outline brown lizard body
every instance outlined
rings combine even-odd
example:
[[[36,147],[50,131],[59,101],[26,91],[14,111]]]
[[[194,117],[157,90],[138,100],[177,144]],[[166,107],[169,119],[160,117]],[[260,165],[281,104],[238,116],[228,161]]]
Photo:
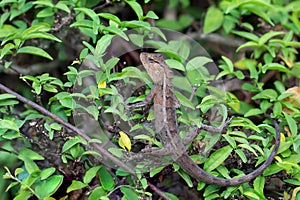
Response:
[[[174,104],[174,99],[176,98],[173,92],[172,79],[172,71],[165,62],[162,54],[156,53],[141,53],[140,57],[141,61],[155,85],[153,89],[146,99],[146,101],[150,101],[153,97],[154,105],[155,129],[160,139],[164,146],[162,150],[167,151],[169,155],[171,155],[173,160],[185,171],[193,177],[198,180],[209,184],[213,184],[223,186],[231,186],[240,184],[251,180],[260,175],[271,163],[277,152],[280,142],[280,133],[278,125],[276,121],[272,120],[274,122],[276,130],[276,141],[273,150],[267,160],[258,168],[254,171],[242,177],[229,179],[219,178],[207,173],[191,160],[186,151],[185,145],[182,139],[180,138],[178,129],[176,112]],[[200,131],[201,127],[194,131]],[[166,152],[164,152],[165,156]]]

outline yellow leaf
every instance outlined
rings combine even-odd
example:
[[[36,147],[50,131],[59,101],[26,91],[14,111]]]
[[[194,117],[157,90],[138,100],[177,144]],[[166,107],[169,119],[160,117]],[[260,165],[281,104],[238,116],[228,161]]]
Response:
[[[106,81],[102,81],[104,82],[99,82],[98,85],[98,89],[102,88],[106,88]],[[100,91],[99,94],[101,97],[103,94],[103,92]]]
[[[297,198],[297,193],[300,192],[300,187],[296,187],[293,191],[291,200],[295,200],[299,198]]]
[[[122,131],[119,132],[120,136],[119,140],[118,142],[120,147],[121,147],[126,150],[126,148],[129,152],[131,149],[131,143],[130,139],[127,134]]]
[[[285,142],[286,140],[285,141],[285,136],[282,132],[280,135],[280,140],[281,142]]]
[[[227,100],[228,101],[227,103],[234,111],[239,112],[240,110],[240,102],[236,96],[232,93],[231,92],[227,92],[228,96],[229,95],[231,99],[231,101]]]
[[[294,64],[294,63],[290,58],[286,59],[283,55],[279,55],[279,56],[285,63],[289,68],[292,68]]]
[[[55,200],[55,198],[51,197],[45,197],[44,200]]]
[[[77,60],[74,60],[71,65],[73,66],[73,65],[77,64],[81,64],[81,61]]]
[[[234,66],[237,67],[237,68],[242,70],[251,68],[251,67],[255,68],[257,63],[255,60],[249,59],[244,58],[244,59],[239,60],[234,63]]]

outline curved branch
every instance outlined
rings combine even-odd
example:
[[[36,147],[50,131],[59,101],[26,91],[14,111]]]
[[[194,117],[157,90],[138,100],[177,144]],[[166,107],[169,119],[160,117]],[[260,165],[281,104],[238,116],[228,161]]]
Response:
[[[41,106],[27,99],[15,92],[0,83],[0,90],[13,95],[20,101],[26,104],[27,104],[38,111],[44,115],[49,117],[56,121],[58,123],[73,131],[75,133],[83,138],[88,141],[92,139],[91,138],[82,132],[76,127],[69,123],[63,120],[56,115],[50,112]],[[127,171],[133,176],[137,179],[137,176],[134,171],[121,161],[108,152],[108,151],[97,144],[93,143],[91,145],[96,149],[97,149],[100,154],[102,154],[102,156],[107,158],[111,160],[113,163]],[[166,196],[163,192],[149,182],[147,182],[148,186],[155,192],[159,194],[162,197],[168,200],[170,200],[170,198]]]

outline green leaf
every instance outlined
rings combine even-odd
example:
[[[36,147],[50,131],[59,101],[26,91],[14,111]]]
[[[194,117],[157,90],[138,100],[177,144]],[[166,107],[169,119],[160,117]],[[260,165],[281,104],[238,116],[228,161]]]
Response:
[[[78,190],[84,188],[88,186],[88,184],[83,183],[80,181],[73,180],[71,185],[67,188],[67,193],[72,192],[70,191]]]
[[[107,47],[111,44],[112,38],[113,40],[114,35],[107,34],[103,36],[97,41],[97,42],[94,54],[98,57],[104,56],[103,55],[106,51]]]
[[[206,34],[210,33],[220,28],[223,22],[224,16],[222,12],[222,11],[217,8],[213,6],[210,6],[208,10],[205,17],[204,21],[204,25],[203,32]]]
[[[101,157],[101,154],[98,153],[100,152],[89,150],[85,151],[80,155],[82,156],[87,155],[91,155],[95,157]]]
[[[0,120],[0,130],[3,129],[13,130],[17,132],[19,132],[19,129],[15,122],[8,120]]]
[[[17,168],[15,171],[14,175],[16,176],[21,173],[25,171],[24,170],[23,168]]]
[[[93,28],[93,21],[89,20],[79,20],[75,22],[70,25],[70,27],[77,27],[88,28],[89,30]],[[84,40],[83,43],[85,42]]]
[[[1,50],[0,59],[1,59],[6,55],[12,53],[12,51],[11,50],[15,48],[15,45],[11,43],[7,43],[2,49],[0,49]]]
[[[255,6],[247,6],[247,8],[246,9],[250,11],[260,17],[273,26],[274,26],[274,24],[269,16],[265,10],[266,9],[257,9],[257,7]],[[264,1],[255,1],[255,3],[262,2]],[[271,5],[267,6],[270,7],[270,6]],[[245,2],[247,2],[246,0]]]
[[[147,30],[151,30],[153,29],[148,22],[133,20],[126,22],[124,24],[125,27],[132,28],[143,28]]]
[[[36,17],[39,18],[43,18],[50,17],[54,16],[54,13],[52,8],[47,8],[43,9],[36,14]]]
[[[268,168],[264,170],[263,175],[264,176],[269,176],[277,173],[283,170],[282,169],[282,168],[276,164],[271,164]]]
[[[246,149],[253,153],[255,156],[258,156],[254,148],[251,147],[248,143],[248,141],[240,138],[241,139],[236,138],[237,141],[243,141],[241,142],[242,144],[239,144],[238,147]],[[243,144],[242,142],[244,141],[244,142]]]
[[[142,47],[144,44],[144,36],[140,34],[129,34],[128,36],[131,42],[135,45],[139,47]]]
[[[232,139],[234,138],[228,135],[229,134],[225,134],[223,135],[222,135],[230,145],[234,148],[236,148],[236,143],[234,139]]]
[[[28,28],[22,32],[22,36],[25,36],[32,33],[39,32],[46,32],[51,30],[51,26],[47,23],[39,23],[37,24],[32,26]]]
[[[25,190],[24,190],[21,192],[16,196],[15,196],[13,200],[25,200],[29,199],[32,195],[32,191],[31,193],[28,189],[27,191]]]
[[[5,12],[1,14],[0,21],[0,27],[1,29],[3,25],[10,15],[10,12]],[[0,2],[0,6],[1,8],[1,4]]]
[[[174,91],[174,93],[182,105],[192,109],[193,110],[195,110],[195,107],[188,98],[183,95],[179,92],[178,91]]]
[[[238,47],[236,51],[237,52],[242,49],[245,48],[251,48],[258,47],[258,43],[256,42],[251,41],[247,42],[244,44]]]
[[[123,193],[125,198],[129,200],[139,200],[139,197],[138,196],[132,189],[122,186],[120,189],[122,193]]]
[[[232,61],[228,58],[224,56],[222,56],[222,58],[225,62],[226,66],[228,67],[228,71],[232,73],[234,69],[234,67]]]
[[[52,168],[49,168],[42,170],[40,176],[41,180],[45,180],[46,179],[53,174],[56,170],[54,167],[50,167]]]
[[[99,114],[99,108],[98,110],[97,106],[93,105],[88,106],[86,109],[84,106],[84,110],[91,115],[92,115],[95,120],[98,120]]]
[[[0,29],[0,38],[3,38],[9,36],[7,35],[15,34],[18,30],[18,29],[11,25],[4,24]]]
[[[237,78],[241,80],[245,78],[244,74],[240,71],[236,71],[235,73],[234,71],[234,74]],[[251,78],[254,78],[252,77],[253,73],[251,73]],[[250,69],[250,71],[251,71],[251,70]]]
[[[185,172],[181,170],[179,170],[178,173],[184,180],[187,184],[189,187],[193,187],[193,183],[190,176]]]
[[[142,20],[143,14],[143,10],[140,4],[138,3],[134,0],[125,0],[125,1],[134,11],[138,17],[139,20]]]
[[[100,24],[100,20],[96,13],[91,9],[87,8],[74,8],[75,11],[79,11],[82,12],[88,16],[94,21],[96,25],[99,25]]]
[[[18,182],[12,182],[6,187],[6,191],[4,192],[6,192],[13,187],[19,184]]]
[[[54,7],[61,10],[65,11],[66,13],[70,13],[70,10],[68,6],[66,5],[64,1],[58,1],[58,2]]]
[[[158,19],[160,18],[152,11],[150,11],[146,14],[145,18]]]
[[[65,142],[64,146],[63,144],[62,153],[63,153],[70,149],[77,144],[83,143],[84,144],[87,142],[83,141],[84,140],[78,137],[75,137],[70,139],[66,142]]]
[[[246,118],[237,117],[233,119],[230,124],[230,127],[240,126],[245,128],[249,128],[259,133],[261,132],[261,131],[258,126],[257,126],[250,120]]]
[[[42,5],[43,6],[52,8],[54,5],[52,2],[53,1],[48,1],[44,0],[46,1],[36,1],[32,3],[35,5]]]
[[[115,22],[116,23],[120,25],[121,23],[120,19],[115,15],[114,15],[110,13],[100,13],[97,15],[106,19],[108,19]]]
[[[196,69],[200,68],[208,63],[212,63],[214,61],[211,58],[203,56],[198,56],[196,57],[195,57],[190,60],[189,61],[186,66],[186,69],[187,71],[192,69]]]
[[[18,158],[22,160],[27,159],[27,158],[33,160],[44,160],[44,157],[34,151],[31,150],[27,148],[22,148],[19,152]]]
[[[195,19],[191,16],[187,14],[184,14],[180,16],[178,21],[177,24],[178,22],[181,26],[181,29],[185,29],[185,28],[189,27],[194,20]]]
[[[61,175],[55,175],[44,181],[40,184],[36,186],[35,191],[41,199],[43,199],[52,195],[58,190],[61,185],[63,181],[63,176]]]
[[[248,111],[248,112],[244,114],[244,117],[255,116],[257,116],[264,113],[263,112],[261,109],[255,108]]]
[[[282,106],[281,102],[275,102],[273,108],[273,110],[274,114],[279,115],[281,114],[282,110]]]
[[[152,177],[157,174],[161,172],[165,167],[166,166],[163,166],[159,167],[155,169],[150,171],[150,177]]]
[[[284,112],[285,119],[286,119],[290,130],[293,136],[296,136],[298,131],[297,122],[288,114]]]
[[[205,171],[210,172],[216,168],[224,162],[231,153],[233,149],[229,146],[226,146],[214,152],[205,163],[204,166]]]
[[[272,89],[266,89],[257,94],[252,97],[253,100],[262,99],[270,99],[268,100],[272,101],[276,100],[278,95],[276,91]]]
[[[124,40],[129,41],[129,40],[127,36],[123,31],[118,28],[114,26],[108,26],[110,27],[105,27],[104,26],[103,31],[108,31],[108,32],[116,34],[123,38]]]
[[[48,59],[53,60],[53,59],[47,52],[40,48],[32,46],[24,46],[26,47],[22,47],[16,52],[19,54],[30,54],[40,56]]]
[[[105,64],[105,66],[106,70],[110,70],[114,68],[120,60],[120,58],[114,57],[112,58],[110,58]]]
[[[9,106],[17,104],[19,104],[19,101],[10,99],[5,99],[7,100],[0,100],[0,107],[3,106]]]
[[[212,195],[214,195],[214,193],[218,192],[220,189],[220,187],[215,185],[210,185],[206,187],[204,192],[203,195],[204,197],[209,199],[208,197]],[[214,199],[216,198],[211,198]]]
[[[89,184],[96,175],[99,170],[101,167],[102,166],[95,166],[91,168],[85,173],[83,180],[84,183]]]
[[[279,81],[275,81],[274,84],[275,87],[278,92],[283,93],[284,93],[286,89],[285,88],[284,84],[283,83]],[[280,98],[279,100],[281,100]]]
[[[44,32],[37,31],[37,32],[30,33],[23,36],[22,35],[22,39],[26,40],[31,39],[40,38],[52,40],[59,42],[63,42],[61,40],[54,36],[48,33]]]
[[[114,181],[111,175],[107,170],[105,167],[101,167],[101,168],[98,172],[98,173],[100,180],[101,184],[103,188],[104,189],[109,191],[113,189],[115,184],[114,185]]]
[[[292,179],[285,179],[284,182],[288,183],[293,185],[300,186],[300,181]]]
[[[169,19],[163,19],[165,18],[158,20],[156,24],[157,26],[162,27],[167,29],[171,29],[176,31],[176,30],[178,31],[183,29],[182,25],[178,23],[177,22],[177,21]]]
[[[56,123],[52,123],[50,126],[50,128],[57,131],[61,130],[61,128],[62,128],[60,124]]]
[[[171,199],[172,200],[179,200],[179,198],[173,194],[166,192],[164,192],[166,196],[170,197]]]
[[[289,72],[289,68],[288,70],[285,66],[278,63],[268,63],[264,65],[263,64],[262,71],[264,73],[266,73],[266,71],[271,70],[275,70],[283,72]]]
[[[188,62],[186,66],[187,76],[192,83],[193,84],[197,84],[205,82],[212,79],[212,77],[209,72],[205,64],[211,62],[211,59],[210,59],[206,57],[199,56],[192,59]]]
[[[28,158],[23,158],[21,159],[22,161],[23,159],[25,168],[29,174],[31,174],[36,173],[40,171],[39,168],[36,163],[32,160]]]
[[[97,200],[101,199],[102,200],[101,196],[102,197],[106,197],[107,194],[106,193],[103,189],[102,187],[96,187],[91,193],[88,198],[88,200]]]
[[[151,27],[149,30],[154,33],[161,37],[165,42],[167,40],[165,35],[160,28],[156,27]],[[158,42],[157,40],[156,42]]]
[[[279,31],[272,31],[274,32],[269,32],[260,37],[260,39],[258,41],[258,45],[261,46],[267,42],[267,41],[273,37],[277,36],[278,35],[286,34],[286,33],[282,31],[278,32]]]
[[[247,191],[246,191],[242,194],[245,195],[247,198],[248,196],[248,199],[256,200],[260,200],[260,196],[257,194],[256,193],[252,188],[248,188]]]
[[[247,158],[244,153],[241,149],[238,149],[234,151],[239,155],[239,156],[244,164],[245,163],[247,162]]]
[[[175,69],[182,71],[185,71],[185,68],[182,63],[176,60],[172,59],[166,59],[165,61],[168,66],[170,66],[170,68]]]
[[[259,177],[256,177],[253,183],[254,189],[259,195],[260,195],[261,199],[267,199],[264,196],[264,192],[265,178],[261,176],[257,176]]]

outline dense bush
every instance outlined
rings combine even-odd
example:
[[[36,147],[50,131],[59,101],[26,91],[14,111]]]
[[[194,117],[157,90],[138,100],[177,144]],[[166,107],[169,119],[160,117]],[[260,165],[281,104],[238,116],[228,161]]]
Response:
[[[272,0],[194,1],[182,0],[158,1],[140,1],[130,0],[120,1],[78,0],[62,1],[40,0],[1,0],[0,5],[0,85],[0,137],[1,167],[0,171],[1,199],[157,199],[161,197],[175,199],[281,199],[298,199],[300,180],[300,136],[299,131],[300,109],[300,89],[299,85],[300,67],[298,51],[300,27],[299,15],[300,1]],[[138,52],[155,50],[163,53],[169,58],[166,62],[182,76],[174,80],[175,93],[181,104],[177,112],[180,125],[185,128],[180,133],[185,134],[194,127],[216,121],[223,123],[230,116],[234,116],[225,133],[215,136],[202,131],[188,148],[189,155],[200,166],[215,176],[227,178],[234,176],[241,176],[254,170],[267,159],[273,147],[276,129],[267,115],[278,121],[281,132],[281,142],[276,158],[263,174],[252,181],[238,186],[224,188],[195,181],[176,164],[158,165],[148,173],[141,173],[140,169],[127,168],[121,151],[130,152],[141,143],[145,146],[163,146],[155,136],[155,132],[148,127],[145,121],[153,121],[153,112],[149,109],[138,110],[134,115],[128,115],[126,104],[143,101],[153,85],[144,72],[136,67],[139,63]],[[208,51],[214,62],[205,55],[198,55],[195,50],[181,39],[179,32],[196,41]],[[88,122],[98,121],[102,129],[110,133],[109,141],[115,147],[105,149],[101,146],[108,140],[96,134]],[[144,87],[127,97],[123,85],[136,85],[139,80]],[[114,54],[125,40],[137,48],[120,55]],[[139,132],[133,137],[120,129],[123,122],[132,123],[131,132]],[[104,167],[115,162],[113,155],[121,159],[116,169]],[[217,67],[218,73],[212,74],[205,67],[210,64]],[[85,113],[92,119],[80,124],[81,112]],[[112,116],[118,123],[105,121]],[[217,117],[212,112],[213,108],[218,108]],[[167,38],[174,33],[177,37],[173,39]],[[198,102],[188,98],[194,95]],[[21,95],[11,92],[8,87]],[[79,125],[80,130],[71,125]],[[145,129],[153,135],[145,134]],[[186,76],[190,82],[184,82]],[[217,126],[221,123],[210,123]]]

